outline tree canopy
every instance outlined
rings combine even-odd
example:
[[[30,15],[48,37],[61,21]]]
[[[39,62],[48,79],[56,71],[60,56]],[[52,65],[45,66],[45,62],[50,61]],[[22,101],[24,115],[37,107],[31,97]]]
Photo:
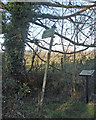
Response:
[[[3,45],[5,46],[5,49],[9,55],[11,60],[11,65],[13,66],[11,71],[14,71],[13,68],[15,68],[15,73],[20,69],[20,72],[23,63],[24,57],[24,53],[25,45],[27,45],[33,50],[35,49],[30,44],[34,44],[40,48],[41,49],[46,50],[50,49],[48,47],[49,43],[49,39],[45,40],[41,38],[42,34],[45,29],[48,29],[55,24],[56,25],[55,38],[52,51],[57,52],[63,54],[71,54],[80,52],[86,50],[91,47],[93,48],[96,47],[96,42],[94,39],[95,24],[94,17],[96,13],[95,12],[96,3],[80,2],[74,2],[68,1],[70,2],[62,1],[64,2],[59,2],[53,1],[55,2],[9,2],[5,5],[2,1],[0,4],[0,8],[3,10],[2,15],[3,15],[2,20],[3,31],[2,32],[5,36],[5,41]],[[13,63],[16,62],[16,65]],[[37,54],[36,52],[37,56],[40,56]]]

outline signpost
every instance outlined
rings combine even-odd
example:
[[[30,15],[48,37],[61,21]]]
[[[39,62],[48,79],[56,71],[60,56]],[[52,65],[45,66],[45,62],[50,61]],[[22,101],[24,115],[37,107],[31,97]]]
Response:
[[[53,37],[51,36],[55,33],[54,28],[49,28],[51,29],[48,29],[43,32],[42,39],[50,37]]]
[[[53,40],[54,35],[55,31],[55,27],[56,28],[54,25],[53,27],[49,29],[44,31],[42,37],[42,39],[46,38],[51,37],[49,48],[49,50],[47,56],[46,66],[43,80],[43,84],[42,89],[40,102],[39,107],[40,111],[43,103],[43,102],[45,90],[46,82],[48,70],[50,57],[51,51]]]
[[[80,74],[78,75],[83,76],[87,77],[86,78],[86,102],[87,104],[89,100],[88,97],[89,99],[88,94],[88,86],[89,80],[89,76],[93,76],[93,75],[95,71],[96,70],[82,70]]]

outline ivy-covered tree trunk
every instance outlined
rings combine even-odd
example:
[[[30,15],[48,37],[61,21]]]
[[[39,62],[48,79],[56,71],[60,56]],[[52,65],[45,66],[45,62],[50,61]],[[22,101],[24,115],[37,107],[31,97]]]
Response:
[[[33,7],[30,7],[30,3],[10,3],[8,7],[8,8],[10,11],[11,16],[10,21],[9,23],[4,26],[3,27],[5,31],[3,32],[7,33],[5,35],[5,40],[4,44],[6,52],[8,56],[8,61],[6,62],[10,62],[8,64],[9,70],[9,74],[10,72],[12,76],[16,79],[20,80],[21,82],[25,81],[26,76],[24,72],[23,62],[24,58],[25,43],[25,39],[26,41],[28,31],[30,18],[31,17],[30,15],[30,11],[32,14],[31,8]],[[20,78],[23,77],[22,79]],[[28,12],[29,10],[29,14]]]
[[[19,79],[19,78],[24,71],[23,66],[24,53],[25,45],[24,43],[25,39],[21,36],[23,36],[22,32],[24,31],[22,30],[17,27],[15,27],[15,25],[9,30],[12,31],[13,34],[10,35],[10,33],[7,34],[5,42],[6,51],[9,59],[7,60],[10,61],[9,72],[16,78],[14,79]],[[21,26],[20,26],[21,28],[23,27]]]

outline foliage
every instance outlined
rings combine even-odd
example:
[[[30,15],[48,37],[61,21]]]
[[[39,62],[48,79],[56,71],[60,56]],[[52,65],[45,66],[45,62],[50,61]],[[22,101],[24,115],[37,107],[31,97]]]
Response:
[[[87,22],[93,21],[89,14],[93,17],[93,10],[91,13],[88,9],[95,6],[95,4],[92,6],[77,6],[79,5],[74,6],[70,6],[71,4],[65,7],[65,6],[56,3],[53,4],[42,3],[51,7],[46,7],[51,11],[50,14],[46,11],[43,13],[44,6],[40,8],[39,4],[18,2],[14,3],[15,2],[10,2],[4,6],[9,10],[3,14],[3,21],[2,19],[3,27],[3,31],[5,39],[3,46],[5,47],[5,52],[3,58],[4,62],[3,67],[3,116],[11,118],[12,117],[21,117],[25,118],[30,117],[37,118],[35,117],[54,118],[61,118],[65,117],[74,118],[78,118],[80,114],[80,118],[87,117],[93,117],[94,110],[93,109],[93,104],[87,104],[83,103],[85,100],[85,79],[78,76],[81,70],[86,68],[89,69],[94,69],[93,59],[87,57],[86,54],[80,56],[74,53],[77,51],[72,52],[74,55],[67,56],[66,54],[69,54],[67,50],[63,49],[63,51],[57,51],[53,50],[51,51],[64,54],[65,56],[58,55],[56,59],[53,55],[53,59],[51,56],[50,66],[48,71],[47,84],[46,90],[45,99],[42,111],[43,115],[39,116],[37,108],[40,101],[41,89],[44,72],[45,64],[44,60],[46,60],[46,54],[44,59],[40,56],[39,52],[32,47],[30,47],[36,55],[32,70],[28,73],[25,68],[28,67],[26,63],[26,59],[24,57],[25,43],[31,42],[43,49],[48,50],[45,45],[49,45],[46,40],[31,39],[27,39],[28,35],[30,36],[29,31],[30,26],[34,23],[34,24],[47,29],[53,24],[55,23],[63,28],[63,22],[67,24],[66,28],[65,27],[66,36],[63,36],[63,31],[61,35],[62,30],[58,28],[56,34],[62,39],[60,44],[55,42],[53,46],[60,45],[64,48],[66,39],[69,43],[68,47],[75,45],[82,46],[86,46],[85,50],[91,47],[95,47],[94,43],[89,45],[89,42],[87,45],[87,41],[90,36],[93,35],[93,30],[91,34],[90,31],[86,31],[88,32],[87,36],[85,32],[86,27],[92,28],[93,25],[85,24],[87,18]],[[93,91],[94,81],[95,80],[91,79],[89,90],[90,95]],[[61,9],[63,10],[63,6],[64,7],[64,11],[68,11],[59,16],[57,12]],[[80,42],[77,37],[75,41],[76,34],[79,32],[81,36]],[[65,58],[64,59],[64,64],[63,62],[61,66],[61,57]],[[72,23],[72,29],[70,29],[71,25],[67,25],[71,22]],[[73,9],[73,12],[70,16],[69,14]],[[67,35],[71,37],[72,39],[67,38]],[[79,100],[81,102],[73,101],[75,100]],[[30,99],[31,107],[28,100]],[[57,7],[54,12],[54,7]],[[60,9],[57,11],[59,5]],[[39,61],[38,59],[42,60],[43,62]],[[36,35],[34,33],[32,37]],[[78,8],[80,8],[78,12]],[[58,6],[52,6],[56,5]],[[83,39],[81,39],[84,38],[84,42]],[[64,52],[67,51],[67,53]],[[41,13],[40,11],[41,8]],[[71,32],[71,36],[70,35]]]
[[[6,110],[6,114],[3,110],[3,115],[7,117],[8,118],[26,118],[26,119],[30,118],[34,119],[32,118],[39,118],[43,119],[48,118],[56,119],[56,118],[58,119],[63,118],[61,119],[74,118],[72,119],[79,118],[83,118],[81,119],[89,118],[91,118],[89,119],[94,118],[94,104],[90,102],[89,104],[85,104],[84,102],[76,101],[77,100],[73,101],[67,101],[66,103],[63,101],[58,102],[60,103],[56,102],[58,103],[47,103],[43,105],[43,108],[41,116],[37,111],[37,108],[35,104],[33,102],[32,98],[28,97],[22,100],[23,104],[22,106],[19,102],[19,104],[14,104],[14,107],[12,107],[12,106],[14,102],[11,99],[10,102],[6,102],[10,104],[7,104],[8,109]],[[4,111],[4,106],[3,109]],[[9,113],[11,112],[12,114]]]
[[[75,64],[79,66],[76,67],[76,84],[75,82],[76,88],[76,96],[73,96],[72,88],[73,86],[73,69],[72,69],[74,66],[73,62],[69,63],[69,62],[65,64],[67,68],[62,71],[62,68],[60,71],[54,70],[54,72],[52,72],[52,69],[49,69],[49,71],[47,79],[47,84],[46,89],[44,102],[42,114],[39,114],[37,111],[38,103],[39,105],[41,87],[42,83],[43,76],[44,74],[44,70],[40,71],[35,69],[31,71],[28,75],[29,75],[29,79],[28,83],[21,84],[20,82],[14,85],[12,81],[16,81],[12,78],[8,80],[7,78],[8,78],[7,74],[4,75],[5,77],[3,84],[3,85],[6,84],[3,88],[7,91],[4,92],[3,90],[3,97],[4,95],[3,101],[4,99],[5,103],[3,103],[3,115],[8,117],[13,117],[32,118],[42,117],[45,118],[83,118],[87,117],[90,118],[94,117],[94,103],[90,101],[88,105],[85,104],[85,91],[84,93],[85,87],[85,78],[79,76],[79,71],[80,73],[83,68],[86,68],[87,64],[88,61],[91,68],[93,66],[92,61],[89,59],[90,60],[86,61],[86,64],[82,65],[80,63],[76,64],[78,63]],[[89,82],[90,86],[89,87],[89,96],[93,91],[94,85],[94,81],[92,78]],[[59,69],[60,67],[60,63],[58,63]],[[31,91],[30,93],[27,91]],[[16,99],[16,95],[17,93],[17,97]],[[12,115],[10,114],[11,112],[12,114]],[[7,107],[8,109],[5,108]],[[12,93],[13,91],[13,95]],[[31,103],[31,107],[30,105]]]
[[[62,103],[58,103],[47,105],[49,104],[44,105],[43,110],[44,113],[42,114],[45,114],[45,118],[94,118],[94,105],[90,103],[87,105],[85,103],[76,101],[69,101],[65,103],[60,102]]]
[[[27,3],[9,2],[6,6],[8,10],[8,19],[6,23],[6,15],[3,15],[3,32],[5,36],[5,40],[3,46],[5,46],[5,49],[8,57],[7,62],[10,62],[9,70],[14,77],[15,79],[19,79],[18,76],[24,72],[24,63],[23,65],[24,55],[25,43],[24,43],[26,40],[28,32],[29,25],[29,23],[31,19],[32,21],[31,16],[33,16],[33,20],[36,20],[37,19],[35,13],[36,9],[38,13],[38,8],[37,10],[36,6],[30,4],[32,3]]]
[[[87,9],[89,11],[88,9],[95,6],[95,3],[92,7],[91,5],[87,6],[82,6],[74,5],[72,1],[71,5],[69,1],[68,4],[66,7],[60,4],[59,8],[58,8],[58,4],[54,2],[52,3],[42,3],[40,7],[40,3],[18,2],[10,2],[5,5],[6,4],[1,4],[1,6],[0,7],[5,8],[5,11],[3,15],[3,21],[2,19],[3,27],[3,32],[5,35],[5,41],[4,45],[9,57],[11,65],[11,70],[13,75],[17,77],[21,72],[23,70],[22,65],[23,67],[24,54],[25,44],[27,36],[30,35],[29,26],[31,26],[30,23],[36,24],[37,25],[41,27],[48,28],[47,26],[51,27],[50,26],[50,24],[54,24],[55,23],[60,26],[63,26],[63,23],[62,25],[57,23],[62,23],[64,22],[59,21],[64,19],[66,24],[67,24],[70,22],[72,25],[72,29],[75,29],[75,27],[77,31],[71,32],[72,36],[76,36],[75,37],[78,36],[73,34],[76,33],[85,35],[81,38],[83,38],[85,37],[84,42],[81,43],[83,44],[74,41],[64,36],[59,34],[59,32],[55,34],[57,35],[61,38],[66,40],[71,43],[77,45],[89,47],[94,47],[94,43],[93,45],[87,45],[85,44],[88,38],[90,37],[90,30],[88,32],[88,36],[83,33],[83,31],[87,25],[85,20],[89,21],[93,19],[89,17],[91,13],[92,18],[93,17],[94,11],[90,12],[87,13]],[[64,9],[66,12],[63,17],[63,13],[62,12],[62,16],[58,16],[58,14],[54,11],[54,7],[56,7],[55,10],[59,9],[61,12]],[[38,45],[35,40],[30,39],[29,41],[30,42],[40,47],[40,46],[39,42]],[[90,28],[88,25],[88,29],[91,29],[91,31],[93,32],[92,25],[90,25]],[[76,21],[74,22],[71,17],[75,17],[77,19],[75,19]],[[69,15],[69,11],[72,11],[74,12],[70,14],[72,15]],[[71,29],[69,26],[66,29],[65,27],[67,33],[67,29]],[[45,49],[44,46],[41,46],[42,49]],[[79,10],[79,13],[77,8],[81,9],[83,10]],[[43,21],[46,21],[47,18],[48,22],[48,23]],[[64,44],[63,41],[61,41],[62,45]],[[82,15],[82,12],[84,12],[84,15]],[[81,23],[84,22],[84,23],[82,26]],[[63,31],[61,29],[61,27],[59,31]],[[63,50],[62,54],[66,50]],[[47,11],[45,6],[47,6]],[[86,9],[82,9],[85,7],[86,7]],[[57,19],[56,23],[55,20],[55,19]],[[72,37],[73,40],[75,38],[73,37]],[[45,13],[44,11],[43,9],[45,9]],[[92,36],[93,34],[92,32],[91,34]],[[41,42],[40,40],[37,41]],[[53,8],[50,8],[51,6]],[[50,13],[50,14],[48,13],[49,11]],[[87,18],[85,19],[84,19],[85,17]],[[35,35],[36,34],[32,35],[35,36]],[[35,21],[37,20],[38,22]],[[64,48],[63,45],[62,47]],[[48,7],[49,5],[50,7]],[[74,23],[76,22],[76,24]],[[69,34],[68,32],[67,34]],[[56,44],[58,44],[57,42]],[[88,49],[87,47],[86,49]],[[86,16],[85,15],[86,13]]]
[[[23,83],[22,87],[20,84],[20,87],[18,91],[18,93],[17,93],[20,98],[24,97],[27,93],[30,93],[31,89],[29,88],[28,83]]]

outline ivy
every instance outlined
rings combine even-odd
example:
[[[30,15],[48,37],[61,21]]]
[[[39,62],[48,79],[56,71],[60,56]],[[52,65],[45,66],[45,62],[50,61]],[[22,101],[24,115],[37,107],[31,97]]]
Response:
[[[24,57],[25,43],[27,36],[30,23],[31,19],[32,21],[32,15],[34,20],[36,20],[37,19],[36,16],[36,11],[37,13],[39,12],[38,7],[37,7],[31,3],[27,2],[23,3],[25,2],[8,2],[10,3],[6,4],[6,7],[8,10],[9,17],[6,17],[6,14],[3,14],[3,21],[2,19],[3,25],[3,32],[5,36],[5,40],[3,45],[4,45],[8,58],[9,58],[7,62],[9,63],[10,61],[10,65],[8,66],[10,73],[15,77],[13,78],[18,79],[18,76],[21,76],[22,72],[24,72],[23,61]],[[34,18],[35,15],[35,19]],[[10,19],[7,19],[8,18]]]

